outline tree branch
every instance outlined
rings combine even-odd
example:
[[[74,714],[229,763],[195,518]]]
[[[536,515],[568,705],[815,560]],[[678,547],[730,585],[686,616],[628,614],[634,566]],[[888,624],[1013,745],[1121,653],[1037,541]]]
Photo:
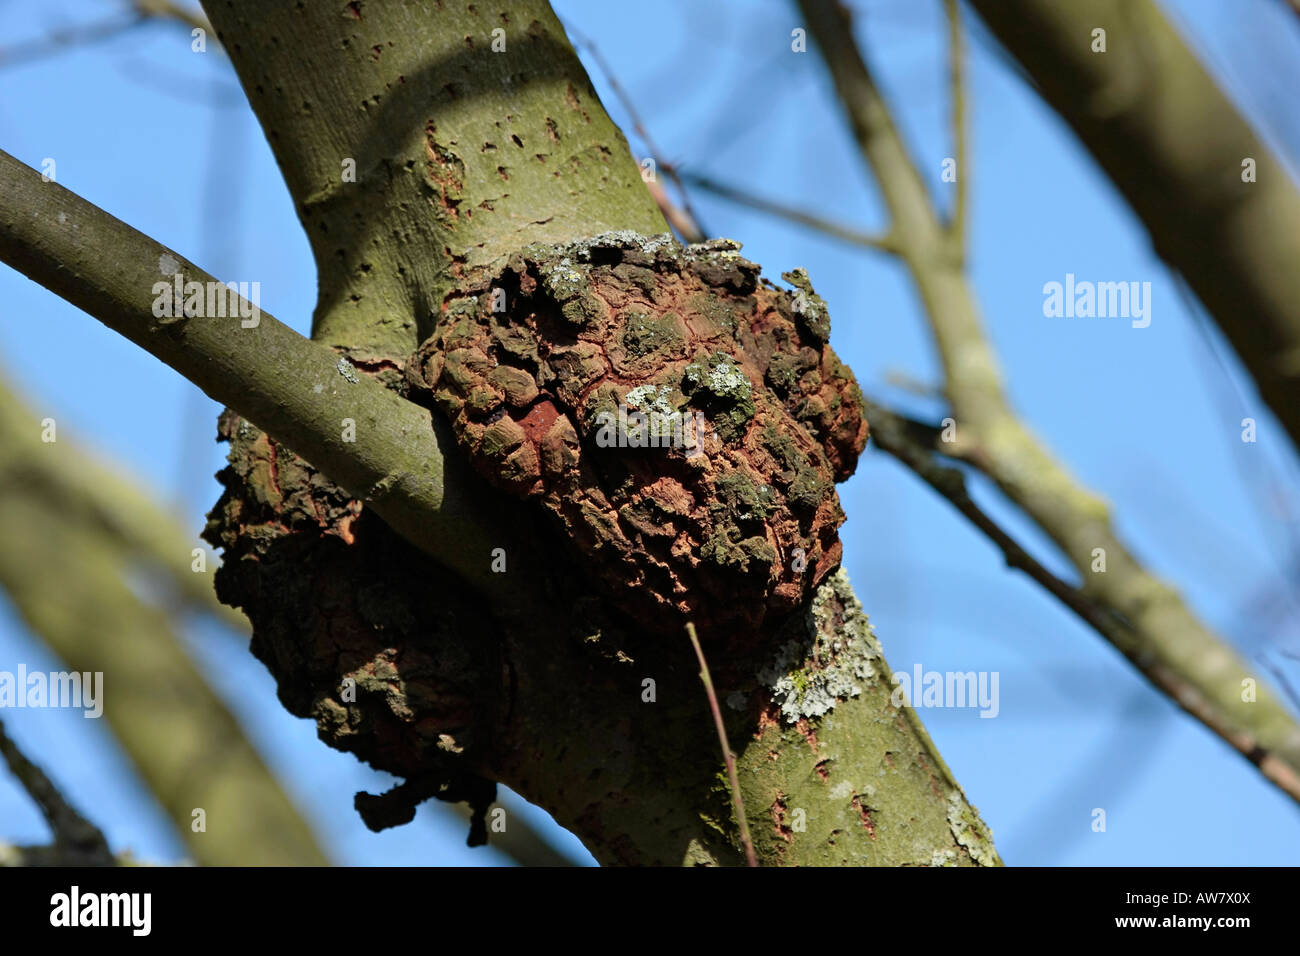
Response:
[[[1178,701],[1246,755],[1275,783],[1300,773],[1300,725],[1261,680],[1255,701],[1243,701],[1243,680],[1256,679],[1233,648],[1203,625],[1172,589],[1145,570],[1114,533],[1105,503],[1075,481],[1014,415],[1006,399],[996,358],[985,336],[973,290],[953,253],[917,170],[906,150],[888,109],[853,38],[851,17],[836,0],[800,0],[800,5],[828,67],[864,161],[873,169],[890,211],[899,254],[918,287],[946,374],[945,391],[958,426],[951,454],[980,468],[1055,541],[1083,576],[1083,591],[1131,623],[1133,640],[1116,647],[1131,659],[1138,657],[1169,673],[1176,686],[1194,689],[1199,699]],[[1093,569],[1098,552],[1104,557],[1103,571]]]
[[[263,311],[254,319],[196,316],[154,317],[155,283],[172,284],[174,274],[205,287],[217,280],[171,251],[0,151],[0,258],[170,365],[216,401],[227,404],[311,461],[381,515],[397,532],[488,593],[507,591],[514,602],[519,590],[489,572],[491,548],[508,544],[523,563],[531,550],[503,525],[497,506],[484,504],[481,488],[454,451],[454,441],[429,411],[402,398],[321,344],[307,340]],[[354,423],[355,441],[347,440],[349,420]]]
[[[737,204],[801,225],[828,236],[851,244],[884,252],[896,253],[897,249],[891,235],[876,235],[860,231],[790,205],[755,196],[700,174],[683,171],[682,178],[688,183]]]
[[[154,499],[119,471],[102,463],[63,439],[57,454],[41,453],[48,449],[37,439],[39,416],[0,380],[0,482],[12,481],[47,499],[53,509],[77,515],[81,522],[115,538],[134,563],[145,565],[166,579],[179,608],[209,614],[237,632],[247,632],[248,624],[243,615],[218,601],[213,589],[213,570],[205,560],[203,571],[194,571],[192,550],[200,544],[196,535],[186,532],[178,518],[155,504]]]
[[[565,24],[565,29],[576,46],[587,49],[596,65],[600,69],[631,121],[635,131],[649,150],[657,169],[662,170],[675,184],[681,198],[681,208],[674,204],[657,179],[652,178],[646,183],[661,211],[687,243],[703,242],[707,237],[692,206],[675,164],[668,162],[656,145],[631,98],[595,44],[571,24]]]
[[[5,416],[0,421],[0,523],[7,541],[0,549],[0,585],[23,622],[72,672],[102,676],[103,717],[198,863],[209,865],[324,865],[327,861],[313,835],[221,699],[204,680],[178,637],[170,616],[135,592],[130,579],[137,562],[129,546],[113,530],[85,520],[85,506],[33,481],[29,460],[70,454],[66,437],[48,445],[38,441],[39,421],[34,415],[25,424]],[[206,813],[207,830],[193,829],[195,809]]]
[[[107,841],[100,830],[70,805],[50,779],[21,753],[14,742],[5,734],[4,725],[0,721],[0,753],[11,771],[39,807],[54,837],[54,846],[57,852],[68,858],[75,858],[79,865],[111,865],[115,862]]]
[[[951,122],[956,165],[955,198],[948,226],[950,240],[954,247],[954,254],[959,262],[965,263],[967,239],[966,221],[969,201],[970,152],[968,146],[968,124],[965,82],[965,57],[959,0],[943,0],[949,29],[950,87]]]
[[[1257,766],[1264,776],[1300,803],[1300,777],[1289,764],[1257,749],[1225,719],[1225,714],[1183,675],[1141,652],[1144,640],[1125,619],[1091,595],[1064,582],[1034,558],[977,505],[967,492],[964,475],[959,469],[941,463],[942,450],[935,445],[939,429],[905,418],[869,400],[867,405],[874,443],[906,466],[947,500],[1000,549],[1008,566],[1023,571],[1122,653],[1153,685]]]
[[[533,242],[564,241],[614,229],[661,234],[664,222],[546,3],[443,0],[414,29],[406,5],[356,4],[345,17],[320,5],[229,1],[207,7],[276,153],[318,258],[322,291],[313,333],[358,359],[397,369],[463,277]],[[275,526],[274,504],[266,506],[265,542],[228,529],[253,560],[238,562],[246,599],[272,602],[255,643],[277,677],[285,706],[315,718],[322,736],[418,781],[436,782],[441,756],[466,755],[461,770],[501,780],[549,809],[607,862],[734,863],[744,858],[725,825],[731,810],[718,786],[707,716],[681,643],[664,643],[592,600],[536,607],[530,618],[496,628],[498,611],[520,606],[519,589],[547,576],[541,563],[511,560],[511,573],[483,583],[491,603],[463,595],[372,520],[351,544],[334,528]],[[324,347],[310,348],[265,315],[255,330],[199,317],[164,323],[147,318],[161,255],[173,256],[184,278],[208,279],[178,257],[9,162],[0,162],[0,255],[98,315],[294,447],[343,485],[368,498],[392,527],[472,576],[484,542],[468,484],[452,486],[450,443],[436,441],[427,415],[352,370]],[[827,578],[808,605],[717,671],[733,740],[745,742],[737,767],[757,854],[764,863],[996,865],[991,836],[939,757],[914,711],[893,705],[889,668],[842,571]],[[262,543],[277,557],[282,590],[256,591],[271,563],[256,561]],[[346,622],[317,646],[300,635],[321,617]],[[250,427],[240,464],[257,469],[266,438]],[[367,688],[356,701],[338,702],[340,666]],[[319,475],[285,453],[279,462],[312,490]],[[351,412],[359,426],[355,445],[336,441],[338,418]],[[252,497],[267,485],[232,468],[227,478]],[[362,743],[353,719],[390,721]],[[356,185],[339,181],[340,161],[356,159]],[[492,32],[504,22],[508,55],[491,50]],[[402,566],[374,580],[375,565],[395,555]],[[254,510],[266,502],[229,495],[225,503]],[[347,510],[329,490],[330,517]],[[26,174],[27,192],[4,184]],[[644,696],[646,683],[659,689],[659,704]],[[569,553],[555,540],[551,563]]]

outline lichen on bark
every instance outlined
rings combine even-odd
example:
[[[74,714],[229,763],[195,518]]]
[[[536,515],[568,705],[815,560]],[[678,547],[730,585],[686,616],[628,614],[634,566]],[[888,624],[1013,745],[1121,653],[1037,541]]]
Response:
[[[797,609],[841,559],[838,527],[845,519],[833,485],[849,476],[866,441],[867,427],[856,382],[828,345],[829,319],[801,269],[794,295],[769,284],[729,239],[682,247],[670,237],[620,232],[560,245],[534,245],[511,257],[503,268],[478,274],[446,298],[432,334],[406,365],[411,396],[437,406],[447,417],[474,466],[494,485],[517,496],[542,502],[584,556],[595,581],[639,612],[650,629],[676,632],[687,618],[704,631],[760,627],[765,617]]]

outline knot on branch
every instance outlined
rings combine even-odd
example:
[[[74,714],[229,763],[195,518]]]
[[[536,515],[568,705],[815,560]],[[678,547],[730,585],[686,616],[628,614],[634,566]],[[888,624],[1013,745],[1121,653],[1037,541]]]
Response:
[[[794,610],[841,560],[838,529],[845,518],[833,485],[851,474],[868,435],[861,396],[853,375],[830,348],[828,311],[801,270],[785,274],[796,290],[777,289],[730,239],[682,247],[670,238],[613,233],[563,246],[533,246],[511,257],[500,271],[466,280],[444,303],[432,333],[406,365],[410,394],[443,410],[476,469],[501,490],[540,502],[555,518],[610,595],[644,614],[641,624],[667,633],[691,617],[706,630],[759,626],[768,613]]]
[[[218,474],[224,493],[209,515],[203,538],[225,551],[215,580],[219,599],[246,612],[254,630],[250,648],[276,678],[280,700],[290,713],[315,720],[321,740],[382,770],[417,781],[388,797],[357,801],[368,824],[404,822],[393,809],[415,793],[452,800],[469,799],[477,809],[491,784],[475,772],[484,733],[493,727],[500,700],[502,662],[497,659],[499,639],[486,613],[474,606],[439,566],[390,530],[384,522],[301,458],[228,410],[219,422],[220,437],[230,443],[229,465]]]

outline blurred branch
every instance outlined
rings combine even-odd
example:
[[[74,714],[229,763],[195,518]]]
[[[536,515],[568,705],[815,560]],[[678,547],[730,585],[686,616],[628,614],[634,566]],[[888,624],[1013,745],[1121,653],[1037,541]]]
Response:
[[[949,29],[949,37],[951,121],[956,165],[955,199],[949,223],[949,236],[958,261],[964,263],[965,259],[967,239],[966,221],[968,206],[968,181],[971,171],[968,144],[968,126],[965,83],[965,58],[960,11],[958,0],[943,0]]]
[[[190,550],[195,544],[172,517],[121,475],[93,460],[64,437],[49,445],[38,440],[41,419],[0,381],[0,515],[7,499],[18,492],[40,501],[40,508],[59,514],[88,537],[101,538],[114,550],[113,567],[120,577],[144,562],[164,576],[172,591],[187,608],[218,616],[243,634],[249,629],[244,615],[216,601],[210,566],[200,573],[192,570]],[[244,775],[244,785],[229,779],[205,785],[224,790],[241,785],[250,791],[244,796],[269,816],[261,825],[304,834],[307,828],[228,714],[205,727],[204,709],[222,706],[197,674],[181,673],[167,678],[178,694],[199,701],[199,714],[179,720],[171,718],[140,740],[119,740],[142,768],[158,758],[138,751],[159,748],[165,751],[178,746],[169,736],[185,741],[211,737],[210,756],[196,755],[195,766]],[[517,816],[506,834],[493,834],[493,846],[527,865],[573,865],[553,850]],[[94,625],[82,625],[86,633],[39,634],[62,656],[72,642],[102,640]],[[28,862],[52,855],[59,860],[70,859],[65,850],[58,847],[15,848]],[[44,587],[61,593],[70,587],[63,574],[50,571]],[[24,538],[7,536],[0,540],[0,551],[26,549]],[[175,634],[157,625],[143,639],[175,642]],[[318,850],[315,857],[268,859],[279,864],[325,862]],[[200,862],[211,862],[203,851],[205,834],[197,834],[194,852]],[[190,827],[189,807],[172,820],[183,833]],[[0,553],[0,587],[10,588],[13,580],[4,574],[7,559]],[[239,740],[220,741],[222,725]],[[197,806],[210,807],[211,799],[196,794]],[[103,647],[110,665],[116,642]],[[225,863],[242,863],[246,857],[232,855]],[[195,775],[201,779],[214,771],[202,768]],[[170,813],[175,801],[162,800]],[[177,659],[169,648],[162,657]],[[110,724],[119,729],[110,712]],[[140,706],[124,702],[114,706]]]
[[[41,38],[0,49],[0,68],[31,62],[66,51],[111,39],[156,19],[171,19],[191,29],[203,29],[219,48],[220,44],[205,17],[169,0],[135,0],[129,11],[87,24],[56,30]]]
[[[966,489],[965,478],[960,469],[943,463],[940,456],[944,454],[937,441],[942,430],[907,418],[868,400],[866,404],[874,444],[897,459],[947,500],[1000,549],[1008,566],[1021,570],[1112,644],[1157,688],[1255,764],[1267,778],[1300,803],[1300,775],[1288,765],[1250,748],[1234,726],[1225,722],[1223,713],[1181,674],[1165,666],[1159,659],[1142,653],[1144,642],[1126,619],[1088,593],[1061,580],[1027,552],[973,501]]]
[[[881,251],[896,252],[896,248],[891,237],[869,234],[802,210],[794,206],[755,196],[702,175],[683,171],[682,176],[685,181],[699,188],[735,203],[778,217],[848,243]]]
[[[1143,674],[1162,674],[1156,685],[1256,764],[1267,778],[1300,800],[1300,727],[1273,693],[1249,671],[1236,651],[1199,621],[1175,591],[1145,570],[1114,533],[1106,504],[1074,480],[1014,415],[1005,396],[996,358],[985,336],[974,293],[864,59],[854,41],[850,16],[835,0],[800,0],[799,5],[822,53],[865,163],[873,169],[890,212],[897,251],[918,286],[946,375],[945,390],[957,424],[950,455],[978,467],[1054,540],[1081,574],[1083,594],[1129,624],[1125,633],[1101,633],[1132,661],[1143,661]],[[1246,678],[1259,684],[1255,701],[1241,699]]]
[[[53,862],[54,858],[66,865],[101,866],[114,864],[115,860],[101,831],[69,804],[50,779],[21,753],[0,722],[0,753],[12,773],[39,807],[54,837],[53,848],[16,848],[28,862]],[[46,857],[42,861],[42,849]]]
[[[1300,447],[1300,259],[1300,192],[1284,167],[1259,138],[1151,0],[1092,0],[1088,3],[1062,3],[1055,0],[969,0],[990,29],[1025,68],[1043,99],[1069,124],[1144,223],[1161,258],[1182,273],[1237,352],[1262,395],[1295,444]],[[1093,53],[1093,30],[1106,30],[1107,52]],[[1246,182],[1243,165],[1250,159],[1255,174]]]
[[[200,676],[174,629],[169,615],[132,589],[131,571],[144,558],[168,568],[172,584],[194,578],[185,595],[196,602],[198,589],[212,587],[206,575],[189,572],[189,543],[170,520],[124,482],[91,462],[65,437],[41,442],[42,416],[24,408],[12,394],[0,389],[0,528],[0,584],[23,620],[72,671],[104,674],[105,714],[112,731],[201,864],[322,864],[327,862],[310,831],[225,706]],[[197,807],[206,811],[209,832],[193,832],[191,814]],[[100,475],[107,477],[103,487],[93,487]]]
[[[0,68],[31,62],[75,48],[109,40],[145,23],[148,17],[138,12],[120,14],[91,23],[53,31],[45,37],[12,45],[0,50]]]
[[[215,32],[206,17],[200,11],[191,9],[170,0],[134,0],[134,8],[142,17],[173,20],[190,29],[201,29],[207,34],[209,41],[218,43]]]
[[[214,568],[208,566],[207,548],[202,570],[193,570],[193,549],[202,546],[196,535],[188,534],[176,517],[157,506],[150,497],[124,476],[67,444],[59,455],[43,454],[46,446],[37,439],[40,418],[0,380],[0,470],[2,482],[15,481],[48,499],[50,506],[77,516],[82,521],[113,537],[129,552],[128,564],[144,565],[164,579],[175,598],[175,611],[193,611],[211,615],[239,633],[248,633],[248,624],[243,614],[217,601],[213,583]]]

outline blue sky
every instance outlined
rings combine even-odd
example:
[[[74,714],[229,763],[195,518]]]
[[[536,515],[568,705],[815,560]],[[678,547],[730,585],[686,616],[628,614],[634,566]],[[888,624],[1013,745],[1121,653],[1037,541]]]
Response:
[[[978,28],[971,38],[971,277],[1017,411],[1078,478],[1111,502],[1120,531],[1150,568],[1178,587],[1200,616],[1254,660],[1281,664],[1300,651],[1293,582],[1297,466],[1285,438],[1207,322],[1192,312],[1131,212],[1066,127],[1018,79]],[[849,519],[843,531],[846,566],[894,669],[998,671],[1001,700],[997,719],[958,709],[922,712],[938,746],[1011,864],[1286,864],[1300,845],[1300,812],[1232,751],[1154,692],[1098,637],[1016,571],[950,507],[884,454],[869,453],[841,493]],[[54,157],[60,183],[225,278],[261,281],[262,308],[307,334],[316,286],[309,250],[266,142],[220,53],[194,54],[182,28],[157,23],[100,43],[0,69],[0,147],[33,166]],[[816,54],[790,52],[797,15],[787,3],[677,0],[652,4],[563,0],[556,11],[598,45],[670,162],[869,230],[885,223],[875,185],[856,157]],[[199,531],[223,459],[214,439],[217,407],[171,370],[7,267],[0,267],[0,372],[65,433],[130,469]],[[464,848],[462,823],[428,806],[408,828],[371,835],[350,808],[355,790],[385,788],[388,779],[317,742],[313,726],[281,710],[270,678],[237,636],[196,624],[186,636],[196,657],[340,863],[501,865],[500,853]],[[696,193],[691,198],[709,233],[739,239],[769,277],[802,265],[831,307],[834,345],[871,394],[936,421],[943,404],[892,385],[899,377],[933,386],[940,375],[914,288],[896,262]],[[1242,107],[1295,169],[1300,129],[1281,96],[1300,82],[1300,21],[1275,0],[1178,0],[1164,5]],[[6,727],[120,847],[154,860],[176,860],[184,851],[100,724],[64,711],[9,711]],[[947,201],[939,170],[949,146],[942,14],[938,0],[857,0],[862,38],[933,190]],[[1152,324],[1143,330],[1117,320],[1044,318],[1042,286],[1070,273],[1087,280],[1151,282]],[[113,4],[91,0],[9,3],[1,48],[113,13]],[[58,667],[0,597],[0,669]],[[0,839],[37,842],[46,836],[39,814],[11,778],[0,773]],[[979,500],[1053,569],[1069,571],[1050,545],[986,486]],[[517,799],[507,805],[539,822],[574,859],[590,860],[574,839]],[[612,116],[628,129],[627,116],[598,72],[593,77]],[[1257,418],[1259,442],[1241,443],[1239,420]],[[1094,807],[1107,809],[1106,833],[1090,830]]]

